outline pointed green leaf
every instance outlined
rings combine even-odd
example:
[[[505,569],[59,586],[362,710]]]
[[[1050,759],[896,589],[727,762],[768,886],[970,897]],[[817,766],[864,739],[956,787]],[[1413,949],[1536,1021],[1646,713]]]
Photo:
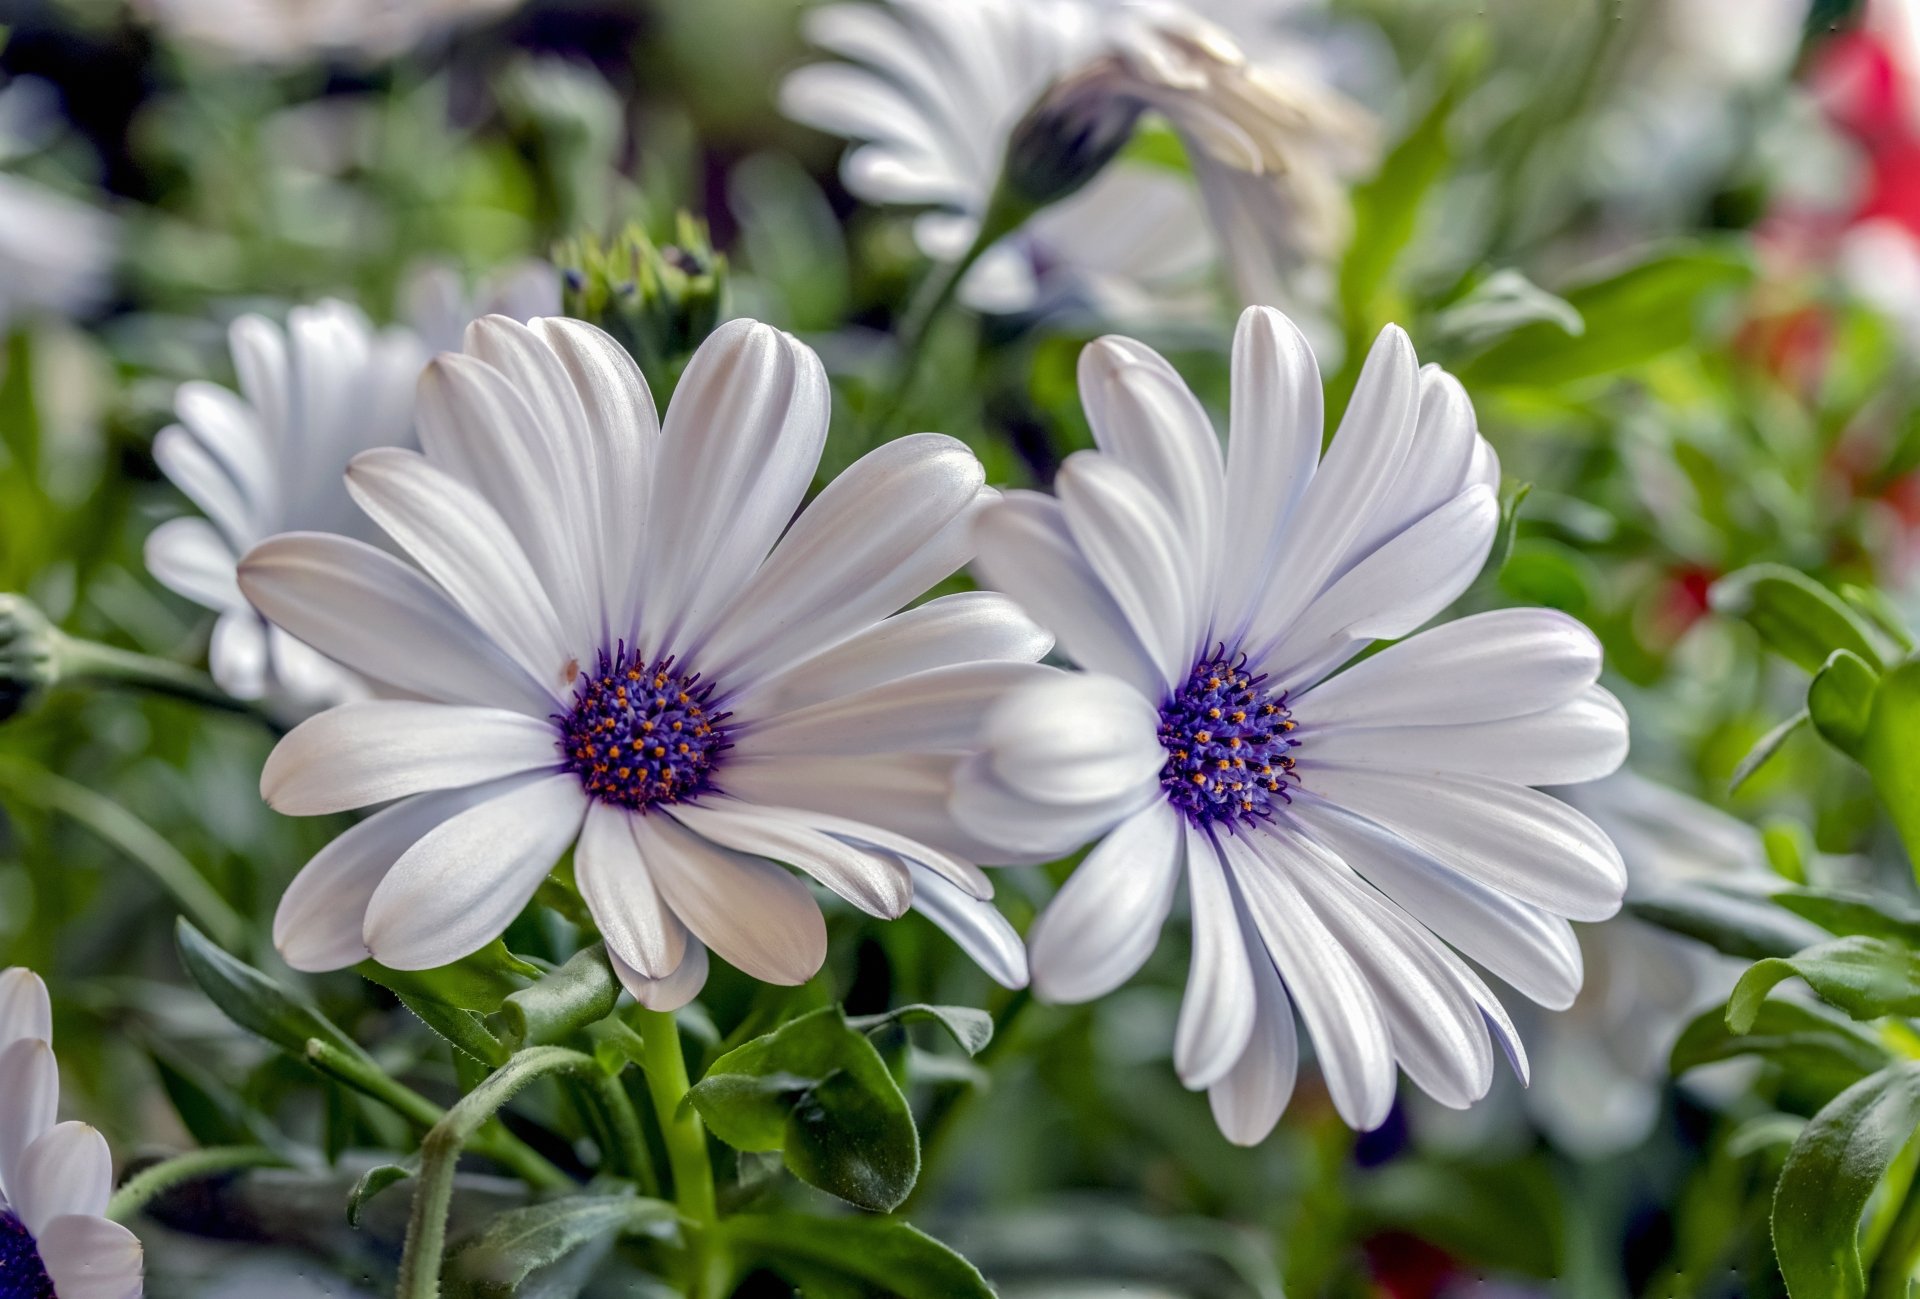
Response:
[[[501,1213],[453,1253],[446,1266],[453,1280],[477,1288],[480,1295],[512,1295],[531,1272],[552,1264],[592,1241],[612,1235],[644,1235],[660,1239],[675,1239],[679,1231],[679,1213],[672,1204],[628,1194],[571,1196]]]
[[[1705,943],[1725,954],[1750,959],[1790,955],[1819,940],[1819,933],[1793,917],[1782,913],[1765,897],[1703,883],[1677,884],[1653,893],[1627,899],[1624,910],[1638,918]]]
[[[1849,756],[1859,758],[1863,749],[1879,678],[1874,668],[1854,653],[1842,649],[1834,651],[1810,682],[1807,699],[1807,710],[1815,728],[1828,742]]]
[[[377,1164],[367,1169],[350,1189],[347,1204],[347,1218],[349,1225],[358,1228],[366,1203],[386,1189],[418,1174],[418,1159],[410,1157],[405,1164]]]
[[[976,1055],[991,1041],[994,1029],[992,1016],[977,1008],[928,1004],[913,1004],[879,1014],[848,1018],[848,1025],[858,1031],[871,1035],[886,1028],[920,1022],[927,1022],[939,1024],[969,1056]]]
[[[177,949],[188,975],[232,1022],[304,1060],[308,1040],[319,1039],[356,1056],[365,1055],[347,1035],[309,1006],[282,990],[263,974],[217,947],[183,917],[176,924]]]
[[[1810,1093],[1829,1097],[1887,1065],[1893,1057],[1874,1036],[1824,1007],[1770,999],[1759,1006],[1746,1034],[1735,1034],[1728,1028],[1722,1007],[1711,1007],[1701,1013],[1681,1032],[1670,1055],[1670,1071],[1677,1075],[1700,1066],[1738,1057],[1757,1057],[1779,1066],[1787,1077]]]
[[[1726,1014],[1728,1026],[1736,1033],[1747,1032],[1772,988],[1789,978],[1800,977],[1823,999],[1857,1020],[1870,1020],[1889,1014],[1920,1015],[1920,957],[1904,946],[1885,939],[1854,936],[1837,939],[1802,951],[1791,957],[1762,960],[1746,970],[1729,997]]]
[[[504,1000],[540,976],[540,969],[514,957],[498,938],[483,949],[448,965],[423,971],[397,971],[368,960],[355,967],[362,976],[412,1000],[429,1000],[464,1010],[490,1014],[499,1009]]]
[[[1872,777],[1874,787],[1898,830],[1916,872],[1920,876],[1920,660],[1908,660],[1884,675],[1876,694],[1860,759]]]
[[[1772,896],[1775,904],[1804,918],[1833,934],[1886,938],[1920,950],[1920,909],[1883,894],[1830,889],[1798,888],[1781,890]]]
[[[848,1292],[884,1294],[893,1299],[993,1299],[994,1293],[976,1268],[952,1249],[899,1219],[866,1217],[821,1218],[792,1215],[742,1215],[728,1219],[721,1228],[735,1253],[778,1272],[792,1267],[795,1280],[810,1278],[819,1267],[862,1283]]]
[[[1735,768],[1728,785],[1729,794],[1737,791],[1784,746],[1786,742],[1799,727],[1810,722],[1809,710],[1803,708],[1772,728],[1757,741]]]
[[[1835,650],[1846,650],[1876,669],[1883,661],[1867,623],[1837,596],[1806,575],[1781,565],[1766,563],[1748,566],[1717,581],[1709,596],[1716,612],[1748,621],[1772,650],[1811,673],[1819,672]]]

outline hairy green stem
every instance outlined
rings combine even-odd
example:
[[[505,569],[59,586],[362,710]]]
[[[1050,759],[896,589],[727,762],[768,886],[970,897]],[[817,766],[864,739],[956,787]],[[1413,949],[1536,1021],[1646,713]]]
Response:
[[[1867,1299],[1907,1299],[1911,1281],[1920,1267],[1920,1175],[1916,1175],[1909,1186],[1895,1218],[1875,1257],[1869,1274],[1866,1293]]]
[[[455,1105],[429,1129],[421,1145],[419,1171],[401,1263],[396,1299],[439,1299],[441,1269],[458,1158],[496,1113],[523,1088],[543,1077],[563,1072],[591,1076],[600,1070],[591,1056],[551,1045],[522,1050]]]
[[[176,662],[59,633],[52,652],[60,681],[93,680],[127,685],[208,707],[248,716],[274,725],[254,704],[228,696],[206,673]]]
[[[667,1149],[676,1205],[693,1233],[691,1299],[715,1299],[724,1294],[731,1271],[720,1242],[715,1184],[703,1121],[691,1105],[683,1104],[691,1086],[676,1020],[672,1013],[642,1010],[637,1014],[643,1045],[643,1071]]]
[[[280,1154],[263,1146],[228,1146],[202,1149],[167,1159],[144,1170],[130,1179],[114,1193],[107,1206],[106,1217],[123,1223],[140,1211],[154,1196],[178,1184],[245,1168],[285,1166],[287,1162]]]

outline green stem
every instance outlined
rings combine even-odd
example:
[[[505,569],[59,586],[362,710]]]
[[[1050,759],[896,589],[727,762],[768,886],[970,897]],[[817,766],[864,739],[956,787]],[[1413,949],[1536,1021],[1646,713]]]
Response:
[[[542,1077],[558,1073],[577,1073],[589,1076],[600,1071],[591,1056],[560,1047],[542,1046],[521,1051],[443,1115],[428,1131],[421,1145],[419,1171],[403,1253],[396,1299],[437,1299],[456,1169],[460,1155],[503,1106],[523,1088]]]
[[[684,1103],[691,1086],[676,1020],[671,1013],[641,1009],[637,1015],[643,1046],[643,1068],[653,1106],[667,1149],[676,1205],[693,1230],[694,1278],[689,1290],[690,1299],[714,1299],[723,1294],[731,1271],[720,1245],[715,1183],[702,1119],[692,1106]]]
[[[307,1043],[307,1060],[320,1071],[391,1108],[419,1128],[430,1130],[443,1121],[447,1113],[433,1102],[355,1056],[317,1038]],[[569,1189],[577,1185],[572,1178],[502,1126],[477,1133],[467,1144],[468,1148],[502,1165],[533,1187],[548,1190]]]
[[[59,681],[96,680],[123,684],[215,709],[250,716],[273,725],[253,704],[229,696],[205,673],[173,661],[57,632],[52,651]]]
[[[601,1071],[595,1077],[594,1086],[610,1127],[621,1171],[636,1181],[643,1195],[656,1199],[660,1191],[659,1176],[630,1096],[620,1075]]]
[[[249,950],[247,922],[168,840],[118,803],[81,785],[26,762],[0,757],[0,787],[9,787],[26,800],[73,819],[138,863],[169,893],[194,925],[227,950]]]
[[[1884,1241],[1875,1256],[1868,1280],[1866,1299],[1907,1299],[1910,1284],[1920,1265],[1920,1176],[1916,1176],[1911,1184]]]
[[[285,1166],[287,1161],[274,1151],[262,1146],[230,1146],[196,1150],[155,1164],[130,1179],[114,1193],[107,1206],[106,1217],[123,1223],[140,1211],[154,1196],[178,1184],[244,1168]]]

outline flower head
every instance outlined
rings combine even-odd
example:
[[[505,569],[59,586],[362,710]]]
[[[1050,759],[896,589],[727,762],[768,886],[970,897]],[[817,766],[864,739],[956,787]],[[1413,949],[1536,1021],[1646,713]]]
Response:
[[[1458,383],[1438,368],[1419,369],[1405,335],[1390,326],[1368,358],[1337,436],[1321,458],[1321,388],[1312,352],[1285,316],[1254,307],[1235,334],[1230,440],[1224,455],[1206,412],[1163,358],[1130,339],[1100,339],[1081,358],[1081,392],[1099,449],[1068,458],[1053,497],[1013,492],[981,517],[977,568],[1053,628],[1064,653],[1088,671],[1022,685],[987,715],[981,751],[958,772],[953,810],[976,833],[1012,849],[1061,851],[1104,835],[1029,934],[1035,992],[1049,1000],[1089,1000],[1124,982],[1152,951],[1184,873],[1193,923],[1193,963],[1175,1042],[1175,1067],[1188,1086],[1208,1089],[1220,1127],[1236,1142],[1260,1140],[1286,1105],[1298,1057],[1292,1010],[1307,1024],[1338,1110],[1356,1128],[1380,1124],[1392,1103],[1396,1063],[1439,1101],[1464,1107],[1492,1083],[1491,1031],[1523,1073],[1526,1060],[1506,1013],[1462,954],[1544,1003],[1565,1007],[1580,985],[1579,950],[1566,918],[1600,919],[1618,908],[1626,878],[1617,851],[1593,823],[1531,785],[1592,780],[1617,767],[1626,749],[1625,713],[1597,682],[1600,648],[1580,624],[1555,612],[1515,609],[1462,617],[1346,666],[1377,640],[1407,636],[1455,600],[1480,570],[1497,528],[1497,465]]]
[[[211,668],[221,687],[239,699],[269,698],[301,710],[365,694],[364,683],[297,640],[273,629],[250,605],[234,580],[237,558],[267,536],[294,529],[337,530],[364,536],[373,532],[353,507],[339,476],[350,458],[364,449],[412,442],[413,388],[425,358],[419,342],[405,329],[376,330],[356,308],[331,300],[292,310],[285,327],[251,314],[236,321],[228,334],[241,392],[198,381],[182,384],[174,403],[179,422],[160,431],[153,452],[162,470],[206,515],[169,520],[150,535],[145,552],[149,569],[165,586],[219,614],[209,655]]]
[[[692,358],[662,427],[638,366],[607,334],[575,320],[487,318],[470,329],[466,354],[441,356],[421,379],[421,451],[375,450],[355,458],[346,475],[353,498],[413,562],[348,536],[310,531],[265,541],[241,563],[239,586],[280,628],[401,697],[348,703],[311,719],[283,739],[263,770],[262,794],[282,812],[314,814],[392,803],[323,849],[287,891],[275,923],[275,943],[297,969],[334,969],[371,956],[398,969],[441,966],[498,937],[570,846],[577,884],[629,989],[652,1006],[682,1005],[703,985],[709,948],[754,977],[791,985],[812,976],[826,953],[823,916],[790,864],[869,913],[892,918],[916,904],[1005,983],[1025,982],[1024,954],[974,862],[992,851],[951,821],[945,791],[987,704],[1035,675],[1051,641],[1004,596],[968,592],[897,611],[969,559],[972,517],[991,499],[978,460],[958,441],[926,433],[889,442],[855,463],[799,514],[827,434],[829,391],[817,356],[789,335],[747,320],[723,325]]]
[[[401,54],[448,28],[479,21],[515,8],[522,0],[414,0],[400,5],[387,0],[139,0],[138,7],[173,35],[238,61],[280,64],[344,55],[376,60]]]
[[[33,972],[17,967],[0,971],[0,1295],[8,1299],[138,1299],[142,1291],[143,1252],[137,1239],[124,1227],[103,1217],[112,1186],[112,1161],[106,1142],[97,1130],[80,1122],[58,1123],[59,1081],[51,1044],[51,1014],[45,986]]]

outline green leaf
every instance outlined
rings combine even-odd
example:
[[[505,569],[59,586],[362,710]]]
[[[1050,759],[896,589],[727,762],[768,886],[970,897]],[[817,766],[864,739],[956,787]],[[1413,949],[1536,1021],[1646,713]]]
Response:
[[[1781,890],[1772,896],[1775,904],[1834,934],[1887,938],[1920,949],[1920,910],[1883,895],[1830,889],[1798,888]]]
[[[304,1060],[308,1040],[317,1039],[364,1059],[364,1053],[350,1038],[318,1012],[282,990],[259,971],[221,950],[183,917],[176,923],[176,942],[181,961],[189,976],[232,1022]]]
[[[408,999],[432,1001],[467,1011],[494,1013],[505,999],[541,975],[539,969],[513,956],[498,938],[486,947],[449,965],[422,971],[395,971],[369,959],[354,968],[360,975]]]
[[[812,1011],[719,1057],[688,1097],[717,1137],[740,1150],[781,1150],[787,1168],[802,1180],[858,1206],[881,1212],[890,1211],[906,1199],[918,1176],[920,1157],[918,1134],[904,1096],[871,1041],[849,1026],[839,1005]]]
[[[1920,876],[1920,660],[1909,660],[1885,674],[1877,691],[1860,758],[1872,777],[1874,787],[1900,834],[1916,873]]]
[[[493,1033],[510,1052],[526,1046],[554,1043],[613,1013],[621,988],[601,942],[581,951],[530,986],[508,996],[488,1024]]]
[[[1815,728],[1827,741],[1847,755],[1858,758],[1863,750],[1879,676],[1876,670],[1857,655],[1847,650],[1839,649],[1833,652],[1809,684],[1807,710]]]
[[[864,1284],[851,1292],[898,1299],[993,1299],[994,1292],[974,1266],[943,1243],[898,1219],[865,1217],[822,1218],[793,1215],[743,1215],[728,1219],[721,1227],[731,1247],[743,1257],[780,1273],[784,1265],[798,1265],[794,1271],[808,1273],[821,1266]]]
[[[1636,263],[1564,289],[1560,295],[1585,323],[1584,333],[1571,337],[1558,321],[1543,320],[1517,329],[1456,369],[1469,390],[1487,387],[1550,389],[1624,371],[1693,341],[1700,302],[1714,293],[1741,285],[1753,271],[1748,255],[1736,244],[1685,243],[1656,253]]]
[[[1791,955],[1818,938],[1801,923],[1781,913],[1767,898],[1703,883],[1677,884],[1658,892],[1627,899],[1624,910],[1647,922],[1705,943],[1726,954],[1749,959]]]
[[[976,1055],[991,1041],[994,1029],[993,1016],[977,1008],[930,1004],[912,1004],[880,1014],[848,1018],[848,1026],[858,1031],[871,1035],[885,1028],[919,1022],[937,1023],[971,1056]]]
[[[1857,1020],[1872,1020],[1888,1014],[1920,1014],[1920,958],[1904,946],[1885,939],[1851,935],[1812,947],[1792,957],[1761,960],[1743,973],[1728,1001],[1726,1015],[1728,1025],[1735,1033],[1746,1033],[1771,990],[1786,979],[1800,977],[1823,999]]]
[[[498,1067],[510,1057],[510,1049],[494,1037],[477,1013],[438,1001],[402,994],[400,999],[414,1015],[466,1057],[491,1067]]]
[[[1829,1097],[1885,1066],[1892,1058],[1883,1044],[1855,1024],[1819,1006],[1770,999],[1759,1006],[1746,1034],[1735,1034],[1728,1028],[1722,1008],[1712,1007],[1700,1013],[1680,1034],[1670,1055],[1670,1071],[1677,1075],[1709,1063],[1746,1056],[1763,1059],[1780,1067],[1787,1078],[1814,1095]]]
[[[1537,323],[1550,324],[1573,338],[1585,333],[1585,323],[1578,310],[1567,301],[1539,287],[1516,269],[1504,268],[1489,275],[1464,296],[1435,315],[1429,332],[1436,346],[1444,348],[1475,348],[1487,346],[1520,328]]]
[[[1810,722],[1808,709],[1803,708],[1775,726],[1759,739],[1737,765],[1729,782],[1728,793],[1735,792],[1778,752],[1798,728]]]
[[[1860,1220],[1873,1191],[1920,1123],[1920,1062],[1905,1061],[1861,1080],[1816,1114],[1789,1150],[1776,1188],[1772,1216],[1775,1251],[1792,1299],[1861,1299],[1865,1294],[1865,1275],[1858,1247]]]
[[[418,1175],[418,1159],[411,1157],[403,1164],[377,1164],[367,1169],[350,1189],[347,1204],[347,1219],[350,1226],[358,1228],[366,1203],[388,1188]]]
[[[533,1271],[552,1264],[590,1242],[611,1235],[641,1234],[662,1239],[678,1237],[679,1214],[672,1204],[628,1194],[571,1196],[501,1213],[455,1251],[446,1264],[452,1279],[478,1289],[480,1295],[511,1295]]]
[[[1835,650],[1847,650],[1875,669],[1883,662],[1868,625],[1838,597],[1806,575],[1781,565],[1762,563],[1738,570],[1715,583],[1710,592],[1711,606],[1721,614],[1746,620],[1772,650],[1812,673],[1821,671]]]

